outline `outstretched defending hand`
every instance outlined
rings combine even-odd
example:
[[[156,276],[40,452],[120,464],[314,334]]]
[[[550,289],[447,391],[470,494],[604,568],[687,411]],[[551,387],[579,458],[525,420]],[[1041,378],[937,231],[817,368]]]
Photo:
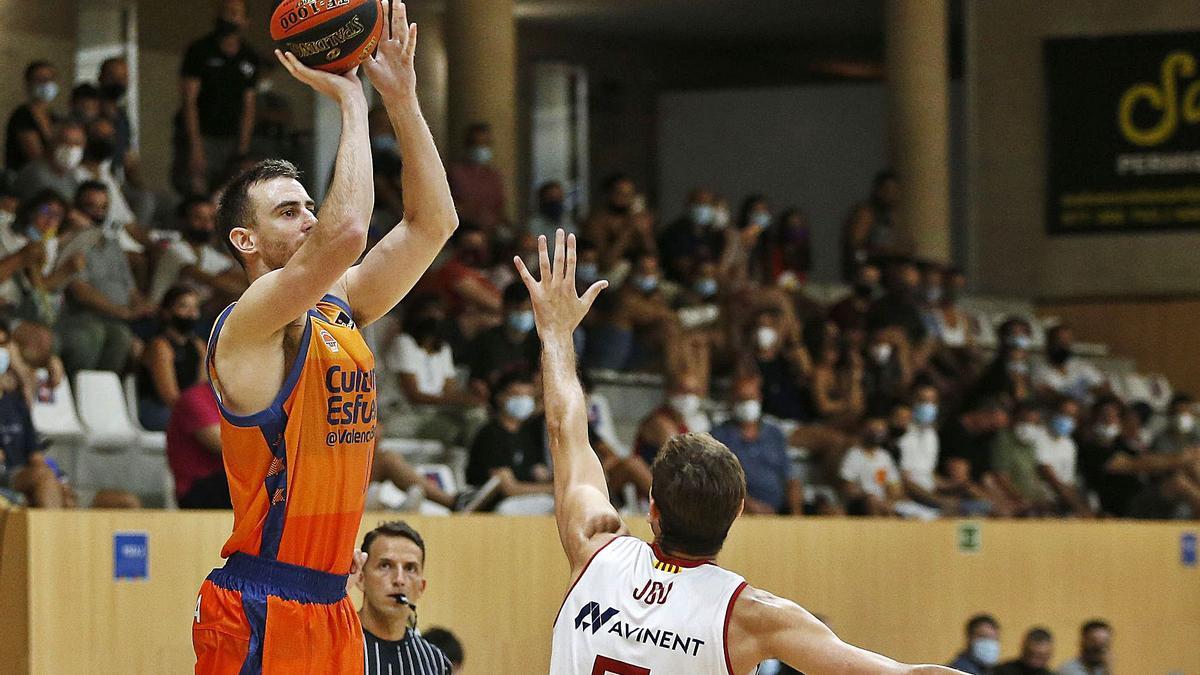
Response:
[[[538,331],[544,339],[552,335],[570,335],[583,319],[598,296],[609,285],[606,280],[597,281],[586,290],[582,297],[578,295],[575,282],[577,257],[575,234],[565,236],[564,230],[559,229],[556,234],[555,254],[553,264],[549,260],[546,236],[540,236],[538,241],[541,280],[535,280],[519,256],[514,258],[514,264],[530,293]]]
[[[417,24],[408,24],[406,5],[401,1],[392,16],[391,28],[386,31],[374,57],[366,59],[363,63],[363,68],[385,103],[416,98],[416,77],[414,65],[414,57],[417,40]],[[382,0],[382,11],[388,16],[392,0]]]

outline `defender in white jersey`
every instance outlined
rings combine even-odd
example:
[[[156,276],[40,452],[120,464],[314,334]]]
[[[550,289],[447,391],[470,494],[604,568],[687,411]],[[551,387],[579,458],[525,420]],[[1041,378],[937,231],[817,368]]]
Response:
[[[542,369],[547,427],[554,469],[555,511],[561,541],[572,569],[572,583],[554,626],[551,675],[747,675],[766,659],[777,659],[808,674],[933,674],[959,672],[939,666],[909,666],[845,643],[799,605],[746,585],[742,578],[713,564],[731,525],[744,508],[745,476],[733,452],[707,434],[684,434],[668,440],[654,462],[649,519],[656,539],[653,546],[632,538],[611,503],[602,467],[589,442],[584,395],[576,374],[572,334],[607,282],[596,282],[580,298],[575,287],[576,241],[558,230],[552,266],[545,237],[539,237],[540,280],[535,280],[519,257],[513,261],[530,292],[542,348]]]

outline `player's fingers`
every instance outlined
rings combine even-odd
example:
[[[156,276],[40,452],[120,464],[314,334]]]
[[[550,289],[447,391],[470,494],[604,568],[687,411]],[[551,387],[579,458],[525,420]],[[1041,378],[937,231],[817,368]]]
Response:
[[[409,23],[407,17],[407,9],[405,1],[399,1],[392,19],[392,29],[393,33],[400,42],[402,47],[406,43],[409,37],[408,27]]]
[[[532,275],[526,267],[523,260],[518,256],[514,256],[514,264],[517,269],[518,273],[529,291],[532,293],[537,284]]]
[[[274,53],[276,57],[288,72],[293,76],[297,76],[295,71],[290,61],[286,57],[285,53],[280,50],[276,49]]]
[[[600,293],[609,286],[607,280],[600,280],[591,285],[581,298],[581,302],[584,304],[585,308],[590,308]]]
[[[574,234],[569,234],[566,239],[566,267],[564,272],[565,280],[573,290],[575,288],[574,284],[577,264],[577,257],[576,238]]]
[[[545,235],[539,235],[538,243],[539,257],[539,268],[542,281],[553,278],[553,268],[551,267],[548,250],[548,243]]]
[[[562,279],[565,277],[565,261],[566,257],[565,244],[565,231],[560,227],[555,234],[555,248],[553,274],[555,278]]]
[[[417,41],[418,30],[417,23],[412,23],[409,28],[408,42],[406,46],[406,55],[410,61],[414,58]]]

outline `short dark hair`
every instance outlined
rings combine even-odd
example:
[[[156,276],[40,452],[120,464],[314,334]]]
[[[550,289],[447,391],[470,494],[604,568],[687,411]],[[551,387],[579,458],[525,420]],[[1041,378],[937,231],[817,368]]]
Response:
[[[746,494],[745,474],[736,456],[723,444],[708,434],[690,433],[673,436],[659,451],[652,466],[653,479],[651,493],[660,514],[659,544],[665,549],[693,556],[713,556],[721,550],[731,526],[741,510]]]
[[[544,199],[546,194],[552,189],[556,187],[561,189],[563,188],[562,184],[558,181],[551,180],[544,183],[537,189],[537,196],[539,200]]]
[[[1093,619],[1084,623],[1081,628],[1081,635],[1085,636],[1090,632],[1094,630],[1105,630],[1111,632],[1112,628],[1110,624],[1104,620],[1100,619]]]
[[[602,187],[602,191],[606,194],[611,193],[619,183],[628,181],[632,183],[632,179],[628,174],[622,173],[613,173],[604,178],[601,185]]]
[[[1183,392],[1174,394],[1170,400],[1168,411],[1179,405],[1190,405],[1194,402],[1194,398],[1190,394]]]
[[[211,204],[211,197],[201,194],[190,194],[181,201],[176,208],[176,216],[180,219],[186,218],[193,207],[200,204]]]
[[[43,60],[35,60],[27,65],[24,75],[25,82],[27,83],[31,82],[34,72],[41,68],[47,68],[54,69],[54,67],[49,61]]]
[[[421,552],[422,564],[424,563],[426,552],[426,547],[423,539],[419,533],[404,521],[387,521],[379,525],[364,536],[360,550],[370,555],[371,544],[380,536],[400,537],[408,539],[418,546]]]
[[[982,613],[971,617],[966,624],[966,634],[969,638],[977,628],[983,625],[989,625],[994,629],[998,631],[999,627],[998,621],[990,614]]]
[[[82,183],[77,187],[75,195],[75,201],[77,205],[85,193],[92,192],[102,192],[110,196],[108,186],[101,182],[93,180],[89,180]]]
[[[71,206],[62,194],[51,188],[47,188],[38,192],[18,206],[12,226],[15,232],[30,225],[34,214],[42,205],[57,204],[66,212]]]
[[[101,98],[100,91],[94,84],[84,82],[73,88],[70,98],[72,102],[83,99],[91,99],[98,100]]]
[[[502,298],[503,307],[507,309],[523,304],[530,301],[529,291],[522,280],[519,279],[510,283],[504,288]]]
[[[1053,641],[1052,633],[1046,628],[1042,627],[1033,627],[1025,634],[1024,642],[1029,643],[1043,643]]]
[[[462,644],[452,632],[442,627],[434,627],[422,633],[422,637],[429,643],[440,649],[450,661],[452,665],[458,666],[462,665],[465,659]]]
[[[244,267],[245,263],[241,251],[234,246],[229,237],[232,230],[239,227],[246,227],[251,223],[252,215],[249,199],[249,192],[251,188],[261,183],[278,178],[300,179],[300,174],[296,166],[285,160],[272,159],[262,161],[238,175],[228,186],[223,193],[216,215],[217,227],[224,244],[236,260]]]

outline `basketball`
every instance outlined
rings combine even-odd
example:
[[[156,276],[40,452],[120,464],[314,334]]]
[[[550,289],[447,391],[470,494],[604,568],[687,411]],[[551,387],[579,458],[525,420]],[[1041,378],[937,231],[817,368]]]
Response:
[[[379,0],[283,0],[274,11],[271,21],[271,36],[280,50],[293,53],[302,63],[311,68],[341,74],[353,68],[375,52],[386,20]]]

